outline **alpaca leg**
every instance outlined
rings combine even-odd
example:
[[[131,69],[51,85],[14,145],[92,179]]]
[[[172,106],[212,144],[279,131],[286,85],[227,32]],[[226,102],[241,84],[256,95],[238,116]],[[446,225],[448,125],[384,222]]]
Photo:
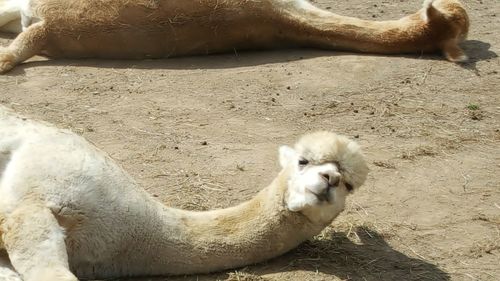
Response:
[[[64,238],[64,231],[59,225],[56,219],[50,210],[41,204],[31,201],[24,202],[7,217],[4,223],[4,243],[13,266],[25,281],[77,281],[77,279],[69,270],[68,260]]]
[[[8,257],[6,252],[4,250],[0,250],[0,281],[22,281],[21,277],[20,276],[13,268]]]
[[[43,22],[39,22],[32,25],[18,35],[16,39],[6,48],[0,48],[0,73],[4,73],[10,70],[20,63],[30,58],[40,52],[44,45],[46,40],[46,30]]]

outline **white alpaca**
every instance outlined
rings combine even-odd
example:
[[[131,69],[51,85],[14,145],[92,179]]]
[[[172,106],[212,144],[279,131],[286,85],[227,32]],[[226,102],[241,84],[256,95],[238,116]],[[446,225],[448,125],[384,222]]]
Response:
[[[297,46],[387,54],[443,51],[449,61],[463,61],[468,59],[458,45],[467,35],[469,24],[467,13],[458,0],[426,0],[422,9],[416,13],[398,20],[386,21],[370,21],[337,15],[314,6],[306,0],[203,0],[133,0],[0,0],[0,27],[5,24],[4,29],[20,33],[8,48],[0,49],[0,73],[5,72],[34,55],[43,55],[54,58],[64,57],[75,58],[161,58],[174,56],[225,52],[244,49],[258,49]]]
[[[27,7],[28,0],[18,0],[14,1],[12,0],[8,1],[4,0],[0,0],[0,30],[13,33],[18,33],[22,32],[22,22],[21,17],[22,19],[21,11]]]
[[[187,211],[164,206],[136,184],[111,158],[76,134],[24,118],[0,107],[0,200],[1,244],[6,250],[13,267],[9,269],[9,262],[0,263],[0,280],[51,281],[137,276],[206,273],[252,264],[283,254],[321,231],[343,210],[346,196],[364,183],[368,172],[364,157],[357,144],[342,136],[327,132],[319,132],[303,136],[293,148],[286,146],[280,148],[280,162],[282,170],[271,184],[259,192],[253,199],[231,208],[202,212]]]

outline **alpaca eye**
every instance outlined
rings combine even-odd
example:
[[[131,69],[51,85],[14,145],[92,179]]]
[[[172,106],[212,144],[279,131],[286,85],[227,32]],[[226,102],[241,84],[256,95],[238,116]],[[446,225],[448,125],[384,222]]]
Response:
[[[309,161],[305,159],[300,159],[298,162],[298,163],[300,166],[304,166],[310,163],[309,162]]]
[[[345,181],[345,186],[348,192],[349,191],[350,192],[354,189],[352,185],[346,182]]]

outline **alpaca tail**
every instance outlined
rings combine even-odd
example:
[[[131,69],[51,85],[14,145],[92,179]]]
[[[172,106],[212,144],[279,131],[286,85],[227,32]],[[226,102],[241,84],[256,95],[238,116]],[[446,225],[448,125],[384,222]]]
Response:
[[[0,31],[14,33],[19,33],[22,31],[21,18],[21,12],[23,7],[26,3],[26,1],[20,0],[0,0]]]

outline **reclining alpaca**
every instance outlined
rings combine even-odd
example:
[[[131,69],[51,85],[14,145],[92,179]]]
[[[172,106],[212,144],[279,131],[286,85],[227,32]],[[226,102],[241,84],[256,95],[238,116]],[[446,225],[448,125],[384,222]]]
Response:
[[[422,9],[414,14],[395,21],[370,21],[337,15],[315,7],[306,0],[208,0],[204,1],[192,0],[176,1],[170,0],[0,0],[0,23],[7,24],[6,29],[11,30],[13,25],[22,23],[22,31],[9,47],[0,50],[0,74],[35,55],[43,55],[54,58],[62,57],[73,58],[158,58],[184,55],[217,53],[245,49],[256,49],[295,46],[388,54],[442,51],[449,61],[463,61],[468,59],[458,45],[467,36],[469,21],[466,12],[458,0],[426,0]]]
[[[327,132],[319,132],[303,136],[293,148],[286,146],[280,147],[280,163],[283,168],[269,186],[259,192],[253,199],[231,208],[201,212],[187,211],[164,206],[142,189],[116,164],[108,156],[80,137],[70,132],[20,117],[0,106],[0,245],[7,250],[13,269],[0,261],[0,279],[4,281],[63,281],[86,279],[136,276],[189,274],[213,272],[259,262],[283,254],[321,231],[343,210],[346,196],[364,183],[369,170],[358,145],[342,136]]]

